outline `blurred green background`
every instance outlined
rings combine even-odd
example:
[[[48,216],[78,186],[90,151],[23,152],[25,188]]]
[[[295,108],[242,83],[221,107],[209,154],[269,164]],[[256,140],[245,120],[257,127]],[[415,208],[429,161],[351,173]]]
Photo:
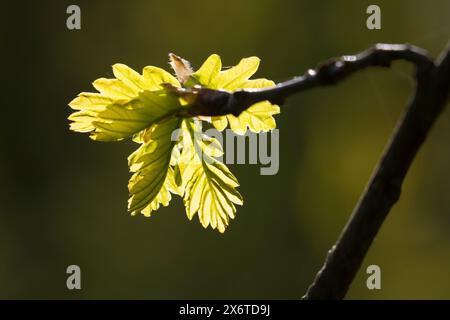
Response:
[[[264,0],[252,1],[6,1],[2,3],[1,35],[2,61],[2,116],[0,148],[0,298],[20,298],[229,299],[297,299],[302,296],[349,216],[411,92],[411,67],[405,63],[396,63],[391,70],[371,69],[358,74],[335,87],[304,92],[288,100],[277,120],[280,131],[280,170],[276,176],[260,176],[258,165],[235,165],[231,168],[240,181],[245,203],[224,235],[201,227],[197,219],[189,223],[179,197],[149,218],[131,216],[126,212],[128,171],[126,157],[137,147],[133,142],[111,143],[92,142],[87,136],[69,131],[67,116],[71,113],[67,103],[81,91],[92,91],[91,82],[98,77],[112,77],[111,65],[120,61],[140,71],[146,64],[168,68],[167,52],[174,52],[189,60],[197,68],[210,53],[220,53],[225,65],[234,65],[242,57],[256,55],[263,60],[257,75],[280,81],[288,79],[330,57],[357,52],[377,42],[414,43],[437,55],[450,38],[449,0],[345,1]],[[450,115],[448,109],[439,120],[408,174],[400,201],[391,212],[349,293],[348,298],[361,299],[433,298],[450,300]],[[66,267],[73,263],[82,268],[82,291],[66,290]],[[382,31],[366,30],[366,7],[377,3],[382,9]],[[382,271],[382,290],[370,292],[366,287],[366,266],[378,264]],[[82,30],[73,32],[66,28],[66,7],[78,3],[82,12]]]

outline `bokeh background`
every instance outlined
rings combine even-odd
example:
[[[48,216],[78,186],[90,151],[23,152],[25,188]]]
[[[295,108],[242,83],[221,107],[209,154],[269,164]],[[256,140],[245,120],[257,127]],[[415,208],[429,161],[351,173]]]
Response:
[[[210,53],[219,53],[226,65],[234,65],[242,57],[256,55],[263,60],[257,75],[281,81],[302,73],[322,60],[338,55],[355,53],[377,42],[414,43],[437,55],[450,38],[450,2],[446,0],[348,1],[276,0],[234,1],[77,1],[6,1],[2,3],[1,36],[2,72],[0,158],[0,298],[45,299],[99,298],[132,299],[297,299],[302,296],[349,216],[411,92],[411,65],[399,62],[389,70],[373,69],[362,72],[335,87],[304,92],[288,100],[277,120],[280,131],[280,170],[276,176],[260,176],[257,165],[235,165],[231,168],[240,181],[245,203],[224,235],[201,227],[197,219],[189,223],[179,198],[149,218],[131,216],[126,212],[128,171],[126,158],[137,146],[131,142],[113,143],[92,142],[87,136],[69,131],[67,116],[71,113],[67,103],[81,91],[92,91],[91,82],[97,78],[112,76],[111,65],[119,61],[139,70],[148,64],[168,68],[167,52],[174,52],[190,60],[197,68]],[[448,109],[438,121],[407,176],[400,201],[396,204],[371,249],[348,295],[352,299],[450,299],[450,114]],[[73,263],[82,268],[82,291],[66,290],[66,267]],[[377,3],[382,9],[382,31],[366,30],[366,7]],[[378,264],[382,271],[382,290],[370,292],[366,287],[366,266]],[[78,3],[82,12],[82,30],[73,32],[66,28],[66,7]]]

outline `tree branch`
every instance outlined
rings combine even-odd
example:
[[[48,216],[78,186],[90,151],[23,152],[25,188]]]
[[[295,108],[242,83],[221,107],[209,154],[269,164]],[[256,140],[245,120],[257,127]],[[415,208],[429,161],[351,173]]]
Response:
[[[179,94],[191,99],[193,106],[184,116],[202,115],[209,116],[232,114],[236,116],[256,102],[267,100],[277,104],[283,103],[286,98],[293,94],[307,89],[335,84],[358,70],[371,66],[389,67],[392,61],[401,59],[413,63],[416,67],[416,84],[414,93],[404,113],[400,119],[368,184],[337,241],[328,253],[325,263],[319,272],[303,299],[340,299],[344,298],[372,242],[391,208],[399,198],[403,181],[416,154],[426,138],[433,124],[444,108],[448,100],[450,85],[450,45],[446,49],[435,63],[424,50],[410,45],[399,45],[379,44],[374,47],[354,56],[346,56],[330,60],[320,65],[314,70],[310,70],[303,76],[266,89],[250,90],[242,90],[233,92],[219,91],[204,88],[176,89]]]
[[[433,124],[447,104],[450,85],[450,51],[448,47],[435,64],[419,63],[416,78],[416,85],[415,92],[404,114],[399,121],[383,155],[353,212],[336,243],[329,252],[324,264],[303,299],[340,299],[344,298],[372,242],[391,208],[399,199],[402,183],[415,156],[424,141]]]
[[[221,90],[214,90],[200,87],[186,88],[167,87],[191,102],[192,107],[181,115],[186,117],[199,116],[218,116],[230,114],[237,116],[252,105],[258,102],[267,100],[275,104],[283,104],[286,98],[296,93],[316,87],[323,87],[335,84],[357,71],[372,66],[389,67],[394,60],[406,60],[416,65],[419,73],[429,70],[434,66],[433,61],[425,50],[411,45],[378,44],[373,47],[356,55],[345,56],[328,60],[322,63],[315,69],[308,70],[304,75],[285,82],[280,83],[273,87],[258,89],[243,89],[232,92]]]

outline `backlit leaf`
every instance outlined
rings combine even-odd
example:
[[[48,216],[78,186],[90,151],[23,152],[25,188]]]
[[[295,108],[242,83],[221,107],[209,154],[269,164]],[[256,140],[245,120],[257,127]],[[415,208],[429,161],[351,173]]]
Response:
[[[181,87],[187,88],[197,85],[213,89],[233,91],[241,89],[254,89],[274,86],[273,82],[266,79],[249,79],[257,71],[260,60],[256,57],[244,58],[234,67],[222,71],[221,58],[213,53],[197,71],[193,72],[188,61],[171,53],[170,61],[177,78],[162,69],[151,66],[146,66],[140,74],[122,63],[113,65],[114,79],[101,78],[94,81],[93,85],[97,92],[82,92],[68,104],[74,111],[69,117],[71,130],[90,134],[91,139],[103,141],[116,141],[128,138],[139,144],[139,148],[130,155],[128,159],[130,170],[133,174],[128,182],[129,194],[128,208],[132,215],[140,213],[146,216],[151,216],[152,212],[169,204],[173,194],[180,195],[185,205],[188,218],[192,219],[196,213],[201,223],[205,228],[209,226],[223,232],[235,216],[236,206],[244,204],[242,197],[236,189],[239,185],[237,180],[225,165],[216,158],[222,157],[224,152],[220,143],[216,138],[209,137],[201,132],[201,121],[208,121],[221,131],[229,125],[231,129],[238,134],[244,134],[248,129],[255,132],[267,131],[275,128],[276,124],[273,115],[279,113],[279,107],[266,101],[256,103],[236,117],[232,115],[217,117],[180,118],[183,108],[188,108],[195,100],[180,98],[174,89]],[[175,135],[176,129],[181,129],[181,135]]]
[[[182,178],[184,182],[184,201],[188,218],[192,219],[196,212],[201,223],[205,228],[210,226],[222,233],[224,232],[229,223],[230,219],[234,219],[236,210],[236,205],[242,205],[243,201],[242,197],[236,189],[239,185],[238,181],[225,165],[213,157],[223,153],[221,149],[220,144],[215,138],[208,138],[208,143],[204,143],[199,132],[198,124],[191,120],[185,120],[183,126],[184,133],[183,138],[183,149],[181,154],[180,163]]]
[[[133,153],[128,158],[129,161],[130,171],[134,173],[129,182],[128,188],[130,193],[129,206],[129,211],[133,214],[140,212],[149,217],[151,212],[158,209],[160,204],[167,206],[171,198],[169,190],[173,190],[173,170],[170,166],[172,151],[176,142],[171,140],[173,131],[179,127],[181,120],[175,117],[154,125],[148,130],[144,136],[144,143]]]
[[[165,90],[160,84],[169,83],[179,87],[178,81],[164,70],[153,67],[145,67],[142,75],[124,65],[118,64],[112,66],[116,79],[98,79],[92,84],[100,93],[82,93],[68,104],[75,111],[69,118],[72,122],[70,128],[77,132],[91,132],[91,138],[95,140],[108,141],[121,140],[134,135],[163,119],[172,116],[182,108],[178,98]]]
[[[220,70],[222,65],[219,55],[212,54],[205,62],[192,76],[193,81],[190,84],[199,84],[205,87],[233,91],[240,89],[254,89],[275,86],[274,82],[263,78],[248,80],[257,70],[260,60],[256,57],[251,57],[242,59],[239,64],[229,69],[222,71]],[[279,114],[279,107],[267,101],[263,101],[256,104],[244,111],[237,117],[230,115],[216,117],[212,117],[211,121],[215,128],[220,131],[224,130],[228,124],[235,133],[243,135],[249,129],[256,133],[269,131],[277,127],[273,115]]]

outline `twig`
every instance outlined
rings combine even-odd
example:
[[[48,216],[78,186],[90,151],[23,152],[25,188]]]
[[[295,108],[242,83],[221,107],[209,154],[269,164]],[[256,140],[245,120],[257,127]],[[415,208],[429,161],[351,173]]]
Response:
[[[303,76],[267,89],[251,90],[242,90],[233,92],[219,91],[202,88],[176,89],[179,94],[191,99],[194,105],[184,116],[202,115],[213,116],[230,114],[237,115],[256,102],[267,100],[281,105],[287,97],[298,92],[316,87],[333,85],[357,71],[370,66],[389,67],[393,60],[407,60],[416,66],[416,85],[413,96],[404,113],[399,121],[383,155],[353,212],[336,243],[329,252],[325,262],[303,299],[340,299],[344,298],[373,240],[394,203],[399,199],[402,183],[415,156],[435,121],[447,103],[450,85],[450,45],[435,63],[423,49],[408,45],[379,44],[374,47],[354,56],[347,56],[327,61],[314,70],[310,70]]]
[[[378,44],[373,47],[356,55],[345,56],[329,60],[322,63],[315,69],[308,70],[304,75],[279,84],[273,87],[260,89],[243,89],[232,92],[221,90],[215,90],[199,87],[184,89],[167,86],[180,95],[188,99],[193,106],[181,116],[189,117],[198,115],[207,116],[217,116],[229,114],[238,115],[252,105],[258,102],[267,100],[276,104],[283,104],[286,98],[292,95],[312,88],[333,85],[359,70],[372,66],[389,67],[392,61],[399,60],[409,61],[416,65],[420,72],[430,70],[433,66],[433,62],[425,50],[414,46],[389,44]]]
[[[377,233],[390,210],[399,198],[403,181],[415,156],[428,134],[433,124],[444,108],[447,102],[450,84],[450,51],[448,47],[434,66],[427,63],[417,63],[416,85],[415,92],[404,114],[399,121],[383,155],[353,212],[336,243],[329,252],[324,264],[303,299],[341,299],[345,297],[349,287],[361,265],[366,254]]]

